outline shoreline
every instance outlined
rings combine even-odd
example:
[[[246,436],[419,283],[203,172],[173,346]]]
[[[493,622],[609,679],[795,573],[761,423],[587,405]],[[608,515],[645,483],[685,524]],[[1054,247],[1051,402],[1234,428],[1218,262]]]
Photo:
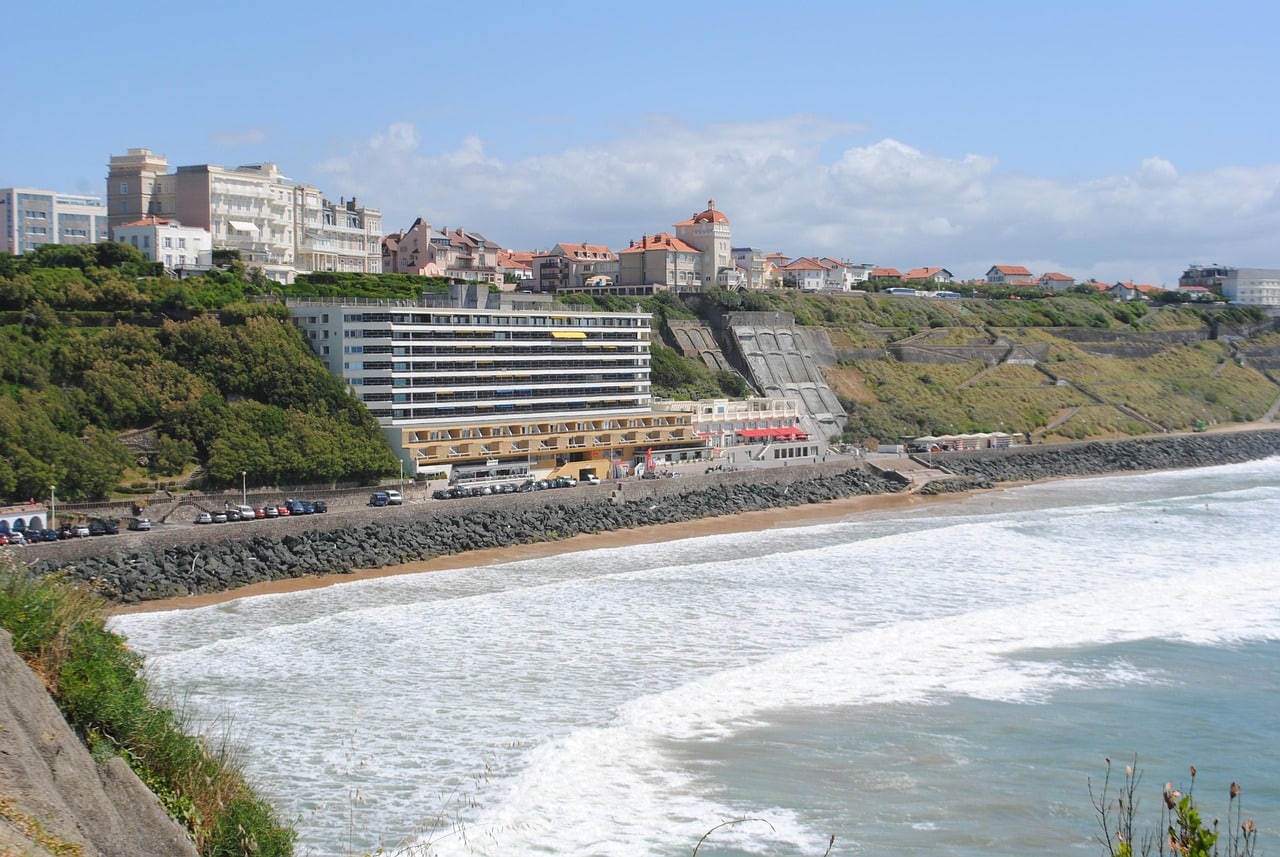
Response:
[[[840,522],[855,515],[960,501],[981,493],[1029,484],[1021,480],[989,488],[934,495],[908,494],[879,494],[848,497],[816,504],[751,511],[675,523],[648,525],[599,533],[585,533],[558,540],[460,552],[378,568],[356,569],[350,572],[271,580],[228,590],[153,600],[111,608],[110,615],[120,615],[193,609],[227,603],[244,598],[307,591],[359,581],[548,558],[581,551],[631,547],[699,537],[765,531]]]

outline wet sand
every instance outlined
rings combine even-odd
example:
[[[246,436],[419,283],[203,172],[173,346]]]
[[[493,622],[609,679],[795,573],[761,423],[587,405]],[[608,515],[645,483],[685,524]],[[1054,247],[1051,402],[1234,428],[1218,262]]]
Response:
[[[634,546],[702,536],[761,531],[842,521],[861,514],[954,501],[971,496],[975,491],[935,496],[923,496],[912,494],[879,494],[847,498],[826,503],[766,510],[667,524],[575,536],[567,539],[445,555],[431,559],[375,569],[358,569],[349,574],[334,574],[276,580],[225,591],[144,602],[115,609],[114,613],[123,614],[197,608],[260,595],[304,591],[355,581],[443,570],[485,566],[508,562],[542,558],[580,551]]]

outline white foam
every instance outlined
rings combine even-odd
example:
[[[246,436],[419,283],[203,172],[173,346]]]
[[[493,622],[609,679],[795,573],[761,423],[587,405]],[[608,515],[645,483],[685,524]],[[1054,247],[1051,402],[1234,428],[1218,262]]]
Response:
[[[1067,509],[988,512],[982,504],[949,506],[946,517],[831,525],[750,536],[725,536],[633,550],[593,552],[547,561],[383,580],[185,613],[124,616],[117,623],[151,659],[158,678],[211,717],[228,712],[247,733],[253,773],[299,802],[306,848],[325,854],[345,838],[351,784],[363,791],[356,824],[363,833],[406,831],[458,800],[455,787],[470,797],[458,809],[471,835],[435,836],[438,853],[636,854],[669,851],[723,819],[766,814],[777,832],[735,828],[716,835],[748,852],[782,842],[795,854],[823,839],[787,807],[737,805],[665,754],[671,742],[724,741],[785,711],[889,703],[937,703],[958,695],[1031,704],[1067,689],[1160,680],[1125,662],[1074,663],[1072,651],[1149,638],[1218,646],[1280,635],[1280,578],[1271,569],[1276,491],[1264,488],[1215,494],[1207,502],[1232,514],[1209,520],[1195,479],[1162,475],[1125,484],[1126,502],[1076,502]],[[1091,494],[1116,493],[1099,481]]]

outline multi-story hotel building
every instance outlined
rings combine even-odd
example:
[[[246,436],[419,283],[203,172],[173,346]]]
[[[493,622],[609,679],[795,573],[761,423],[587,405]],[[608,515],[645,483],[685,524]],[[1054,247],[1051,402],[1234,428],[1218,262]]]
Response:
[[[457,481],[559,476],[610,478],[652,454],[676,460],[703,458],[707,444],[693,432],[689,414],[654,412],[652,405],[649,362],[651,315],[640,312],[586,312],[551,302],[543,296],[491,292],[476,286],[455,290],[448,300],[412,302],[374,301],[290,301],[293,320],[334,375],[340,376],[377,418],[409,474]]]
[[[25,188],[0,188],[0,229],[3,233],[0,249],[17,256],[46,244],[84,244],[97,243],[108,239],[107,209],[99,197]]]
[[[323,271],[373,273],[381,272],[381,211],[358,206],[355,199],[330,202],[317,188],[297,182],[284,175],[274,163],[251,164],[231,168],[207,164],[180,166],[170,172],[166,158],[147,149],[129,149],[127,155],[109,157],[107,208],[112,229],[148,215],[176,219],[186,226],[207,229],[216,249],[236,249],[247,266],[260,269],[273,280],[290,283],[297,273]]]

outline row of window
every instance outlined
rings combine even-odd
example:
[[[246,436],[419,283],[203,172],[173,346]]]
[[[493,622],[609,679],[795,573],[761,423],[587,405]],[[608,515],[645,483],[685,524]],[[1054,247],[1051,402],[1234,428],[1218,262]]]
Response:
[[[389,367],[396,372],[440,372],[455,373],[462,370],[481,371],[492,373],[505,373],[517,370],[540,370],[544,372],[559,373],[567,369],[589,369],[594,368],[615,370],[628,367],[643,367],[648,365],[648,361],[631,359],[593,359],[589,360],[571,359],[548,365],[547,361],[533,361],[517,360],[500,362],[466,360],[431,362],[424,361],[406,362],[396,362]],[[367,370],[374,368],[373,364],[366,362],[362,366]],[[359,365],[352,363],[350,367],[355,368]]]
[[[648,322],[641,318],[612,316],[560,317],[543,315],[523,316],[451,315],[420,313],[365,312],[344,314],[344,323],[385,323],[423,325],[441,325],[454,327],[523,326],[621,327],[648,327]]]
[[[635,385],[604,385],[584,388],[576,387],[526,388],[503,390],[435,390],[410,393],[404,392],[382,392],[362,394],[361,401],[368,402],[393,401],[399,403],[450,403],[459,402],[509,400],[517,397],[523,400],[544,400],[586,395],[595,397],[606,395],[629,397],[629,401],[637,401],[647,394],[637,390]]]
[[[423,377],[397,377],[391,380],[390,385],[397,388],[438,388],[479,387],[492,388],[504,393],[513,393],[512,386],[518,384],[533,384],[571,380],[577,385],[607,381],[616,382],[647,382],[647,372],[599,372],[588,374],[575,374],[569,379],[564,372],[548,374],[536,379],[528,375],[505,377],[495,377],[491,375],[467,376],[454,375]],[[376,378],[352,378],[352,386],[389,386],[386,377]]]
[[[525,413],[532,414],[545,411],[545,407],[532,404],[510,404],[512,405],[442,407],[400,408],[385,410],[370,408],[370,412],[377,418],[388,418],[410,420],[422,420],[446,418],[463,418],[477,416],[492,417],[496,415],[505,416]],[[576,401],[564,403],[564,409],[571,409],[578,412],[633,410],[641,406],[634,401],[622,401],[588,402]]]

